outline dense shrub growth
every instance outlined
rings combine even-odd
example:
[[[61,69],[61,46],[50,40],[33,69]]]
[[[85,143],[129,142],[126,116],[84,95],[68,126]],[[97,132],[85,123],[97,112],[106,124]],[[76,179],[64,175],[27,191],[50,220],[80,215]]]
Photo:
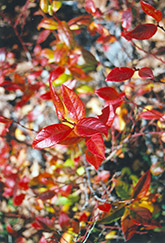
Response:
[[[1,28],[0,57],[0,216],[0,242],[33,243],[58,242],[62,243],[83,242],[103,243],[118,242],[163,242],[163,185],[163,144],[165,140],[163,107],[164,85],[163,69],[164,65],[163,55],[164,51],[163,1],[148,1],[88,0],[66,1],[43,0],[5,1],[0,2],[0,24]]]

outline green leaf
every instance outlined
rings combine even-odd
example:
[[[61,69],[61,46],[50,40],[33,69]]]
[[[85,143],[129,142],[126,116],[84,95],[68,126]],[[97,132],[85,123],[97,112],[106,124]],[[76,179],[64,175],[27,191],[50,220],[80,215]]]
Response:
[[[119,181],[116,186],[115,189],[117,194],[122,200],[126,200],[130,199],[131,195],[131,189],[130,185],[125,182],[121,181]]]
[[[106,217],[98,221],[99,223],[104,224],[109,224],[115,221],[116,221],[121,218],[124,213],[125,209],[126,208],[122,205],[123,206],[120,206],[116,208],[112,206],[111,210],[110,211]]]

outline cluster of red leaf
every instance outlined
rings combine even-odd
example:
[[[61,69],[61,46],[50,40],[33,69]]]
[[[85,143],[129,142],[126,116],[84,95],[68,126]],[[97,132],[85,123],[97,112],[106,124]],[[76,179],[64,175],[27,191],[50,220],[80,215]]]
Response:
[[[97,1],[91,0],[86,0],[83,6],[86,13],[66,21],[57,16],[62,6],[62,1],[40,0],[40,10],[34,13],[43,17],[37,27],[39,32],[30,62],[30,66],[24,74],[13,62],[16,58],[13,53],[7,53],[4,48],[0,48],[0,62],[1,66],[0,75],[0,84],[4,96],[8,93],[15,94],[15,110],[11,116],[0,115],[0,155],[1,159],[0,194],[3,202],[1,207],[6,231],[19,243],[25,243],[26,229],[31,230],[34,237],[39,231],[37,241],[40,243],[53,242],[86,242],[92,231],[92,227],[108,229],[113,222],[120,220],[123,239],[130,240],[134,234],[156,228],[161,228],[161,224],[155,219],[160,212],[157,200],[161,198],[154,188],[151,194],[151,173],[160,175],[163,171],[159,161],[146,172],[146,167],[139,172],[139,167],[133,164],[134,171],[143,174],[139,180],[127,166],[118,173],[111,174],[109,169],[104,169],[104,164],[112,159],[116,162],[116,157],[123,158],[126,144],[143,135],[146,127],[150,135],[155,134],[159,136],[160,144],[164,141],[162,129],[164,125],[164,116],[159,105],[159,110],[153,106],[144,106],[136,104],[137,96],[146,93],[153,88],[156,77],[150,67],[141,65],[129,67],[123,66],[105,70],[104,64],[99,63],[95,55],[77,42],[76,37],[86,29],[89,36],[96,36],[96,43],[102,43],[104,51],[111,43],[118,41],[118,37],[110,33],[108,27],[103,22],[115,19],[112,13],[121,8],[116,3],[104,12],[97,5]],[[141,0],[139,5],[146,14],[154,19],[157,23],[142,23],[132,29],[134,14],[132,9],[136,3],[127,3],[127,8],[121,9],[121,26],[123,30],[120,37],[123,37],[136,47],[132,39],[139,41],[148,40],[156,34],[162,17],[162,13],[149,4]],[[32,108],[48,101],[53,102],[58,122],[44,127],[39,131],[35,137],[31,135],[36,124],[37,115]],[[105,72],[105,81],[106,86],[100,85],[91,88],[89,83],[94,79],[91,73],[102,68]],[[45,165],[39,169],[40,165],[35,160],[29,162],[25,154],[29,153],[29,149],[40,149]],[[99,114],[91,114],[86,108],[87,101],[96,95],[101,104]],[[6,220],[5,212],[8,218],[13,217],[21,219],[22,229],[18,230],[11,220]],[[140,120],[145,118],[144,127],[138,126]],[[100,237],[109,241],[108,234],[104,237],[100,231]],[[50,36],[51,42],[43,49],[44,43],[49,40]],[[155,127],[153,132],[148,129],[147,125]],[[17,34],[17,25],[20,21],[16,21],[14,28]],[[47,78],[43,82],[44,70],[47,74]],[[142,83],[136,87],[135,79]],[[27,126],[19,122],[23,118]],[[5,204],[10,209],[6,212],[4,208]],[[131,120],[131,128],[126,126]],[[24,214],[20,212],[27,207]],[[102,7],[106,8],[106,0]],[[33,143],[29,143],[29,136]],[[18,115],[17,120],[12,118]],[[83,91],[81,100],[81,87]],[[32,106],[30,112],[28,106]],[[44,235],[48,232],[48,238]],[[21,43],[25,48],[25,43]],[[20,127],[27,132],[22,131]]]

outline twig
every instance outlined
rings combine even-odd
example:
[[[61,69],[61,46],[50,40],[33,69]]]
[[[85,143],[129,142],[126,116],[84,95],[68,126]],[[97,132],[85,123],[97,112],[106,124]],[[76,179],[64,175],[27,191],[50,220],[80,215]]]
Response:
[[[87,235],[85,239],[84,238],[83,243],[85,243],[88,239],[94,228],[97,222],[98,221],[95,221],[92,226],[89,230]]]
[[[101,202],[103,203],[106,202],[107,199],[103,199],[97,196],[95,191],[92,187],[92,184],[91,183],[89,170],[86,165],[88,164],[85,165],[85,170],[87,175],[88,185],[91,192],[95,198],[96,199]]]
[[[165,31],[164,27],[159,25],[158,23],[157,26],[158,27],[161,29],[165,32]]]
[[[23,40],[18,32],[16,26],[15,28],[15,24],[14,26],[12,22],[8,17],[6,17],[4,13],[0,12],[1,17],[4,18],[5,21],[9,23],[12,27],[14,31],[22,46],[25,52],[27,58],[30,63],[32,63],[32,60],[31,55],[26,46]]]
[[[141,51],[142,51],[148,55],[149,55],[162,62],[163,63],[165,63],[165,61],[160,58],[159,58],[152,53],[150,53],[146,51],[140,47],[136,45],[132,40],[131,42],[133,46],[134,46]]]

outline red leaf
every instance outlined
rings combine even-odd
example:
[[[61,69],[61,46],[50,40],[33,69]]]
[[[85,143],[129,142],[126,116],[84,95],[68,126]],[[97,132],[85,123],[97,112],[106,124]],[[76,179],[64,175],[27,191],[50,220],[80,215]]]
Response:
[[[59,225],[63,228],[68,226],[70,218],[69,217],[66,213],[62,211],[59,216]]]
[[[56,193],[54,191],[48,190],[44,192],[39,195],[39,199],[42,199],[40,200],[45,201],[54,197]]]
[[[49,91],[45,93],[44,93],[41,95],[40,96],[41,99],[46,100],[51,100],[52,99],[51,92]]]
[[[102,16],[102,15],[101,11],[97,8],[96,9],[95,4],[93,0],[86,0],[85,3],[85,7],[86,11],[92,15],[97,17]]]
[[[97,89],[95,92],[97,95],[107,101],[112,101],[113,104],[114,102],[117,103],[115,101],[119,102],[121,99],[120,95],[114,88],[110,87],[102,87],[104,88]]]
[[[49,19],[45,18],[43,19],[42,19],[37,28],[38,28],[39,31],[42,27],[43,28],[49,30],[53,30],[57,29],[58,25],[59,24],[52,19]]]
[[[87,150],[85,152],[86,159],[90,164],[94,166],[97,171],[98,169],[101,164],[103,160],[103,159],[90,152],[91,151]]]
[[[75,42],[74,41],[73,35],[70,29],[69,28],[68,24],[64,21],[59,21],[58,24],[58,36],[61,42],[65,43],[67,47],[72,48],[70,47],[74,47]]]
[[[97,174],[94,179],[94,180],[96,183],[102,181],[105,183],[107,182],[110,176],[110,172],[105,170],[103,170]]]
[[[65,69],[64,68],[59,66],[55,70],[50,73],[49,82],[51,96],[56,110],[57,117],[60,119],[64,119],[65,117],[65,109],[62,102],[60,98],[56,92],[52,82],[58,78],[63,72],[64,74]]]
[[[25,196],[26,195],[22,193],[18,195],[16,195],[13,199],[13,203],[16,207],[17,206],[21,205],[23,200],[24,200]]]
[[[127,241],[133,237],[133,236],[136,232],[138,228],[137,224],[136,226],[135,224],[131,218],[129,214],[129,211],[126,211],[122,217],[121,220],[121,225],[122,231],[126,240]]]
[[[98,207],[101,211],[108,212],[110,211],[112,205],[108,203],[104,203],[104,204],[98,206]]]
[[[86,118],[82,118],[82,119],[78,121],[77,125],[75,127],[75,132],[80,136],[87,137],[91,137],[91,136],[96,134],[101,133],[105,134],[106,137],[108,134],[108,130],[107,126],[102,123],[99,119],[92,117],[88,117]]]
[[[53,216],[50,220],[48,217],[37,216],[35,217],[35,221],[32,225],[34,228],[39,229],[49,229],[53,227],[54,223],[54,218]]]
[[[60,43],[56,44],[56,45],[54,49],[54,57],[55,63],[62,65],[66,64],[67,60],[68,60],[68,56],[69,48],[63,43]]]
[[[21,178],[18,184],[19,188],[24,190],[28,190],[29,186],[29,179],[25,176],[22,178]]]
[[[62,85],[62,95],[64,103],[68,111],[70,116],[73,120],[73,121],[77,121],[84,117],[85,115],[85,107],[83,103],[77,94],[72,90],[67,87],[68,86]]]
[[[15,237],[17,236],[17,232],[12,228],[11,224],[8,223],[6,226],[6,228],[9,234],[10,234]]]
[[[83,138],[79,136],[76,135],[74,131],[70,131],[72,132],[65,138],[61,141],[58,143],[64,145],[69,145],[78,144]]]
[[[40,33],[37,39],[37,44],[39,44],[45,41],[51,32],[50,30],[44,30],[41,32]]]
[[[131,31],[127,32],[123,32],[122,35],[124,37],[128,40],[131,40],[133,38],[139,40],[144,40],[149,39],[155,34],[157,30],[157,26],[153,24],[147,23],[149,24],[141,24],[137,26]]]
[[[80,221],[86,222],[88,218],[87,214],[84,212],[80,215],[79,221],[82,222]]]
[[[122,17],[122,27],[126,30],[127,30],[131,27],[132,19],[132,12],[131,8],[126,9],[124,12],[123,10]]]
[[[63,140],[72,130],[71,128],[63,124],[52,124],[54,125],[50,125],[42,129],[37,135],[33,142],[33,148],[38,149],[46,148],[51,147],[55,145],[59,142]]]
[[[141,207],[135,206],[137,207],[132,207],[130,211],[132,220],[133,220],[135,224],[140,225],[148,226],[150,225],[151,217],[152,219],[152,214],[147,208]]]
[[[109,76],[107,76],[105,81],[121,82],[125,80],[130,79],[133,75],[135,71],[135,70],[130,68],[124,67],[117,67],[113,69],[112,70],[108,75]]]
[[[141,119],[142,118],[148,120],[158,120],[159,119],[164,115],[159,112],[160,111],[154,110],[148,110],[143,112],[139,115]]]
[[[68,25],[71,26],[71,30],[73,28],[74,30],[74,26],[77,30],[76,26],[77,27],[84,26],[88,26],[90,24],[91,20],[91,16],[89,15],[82,15],[71,19],[70,21],[69,19]]]
[[[148,15],[152,17],[157,21],[158,21],[158,22],[162,20],[162,14],[160,10],[156,10],[153,6],[141,0],[140,2],[142,10]]]
[[[148,191],[150,184],[151,180],[151,176],[150,171],[149,169],[139,180],[133,190],[131,198],[138,200],[139,200],[145,196]]]
[[[154,76],[152,70],[148,67],[145,67],[141,68],[138,72],[138,73],[141,78],[148,79],[154,79]]]
[[[66,185],[62,187],[61,187],[59,191],[59,193],[62,195],[60,196],[68,197],[66,196],[70,195],[72,189],[72,185]]]
[[[89,151],[99,157],[103,159],[105,159],[105,148],[103,139],[101,135],[102,134],[96,134],[94,135],[90,138],[86,140],[86,145]]]

